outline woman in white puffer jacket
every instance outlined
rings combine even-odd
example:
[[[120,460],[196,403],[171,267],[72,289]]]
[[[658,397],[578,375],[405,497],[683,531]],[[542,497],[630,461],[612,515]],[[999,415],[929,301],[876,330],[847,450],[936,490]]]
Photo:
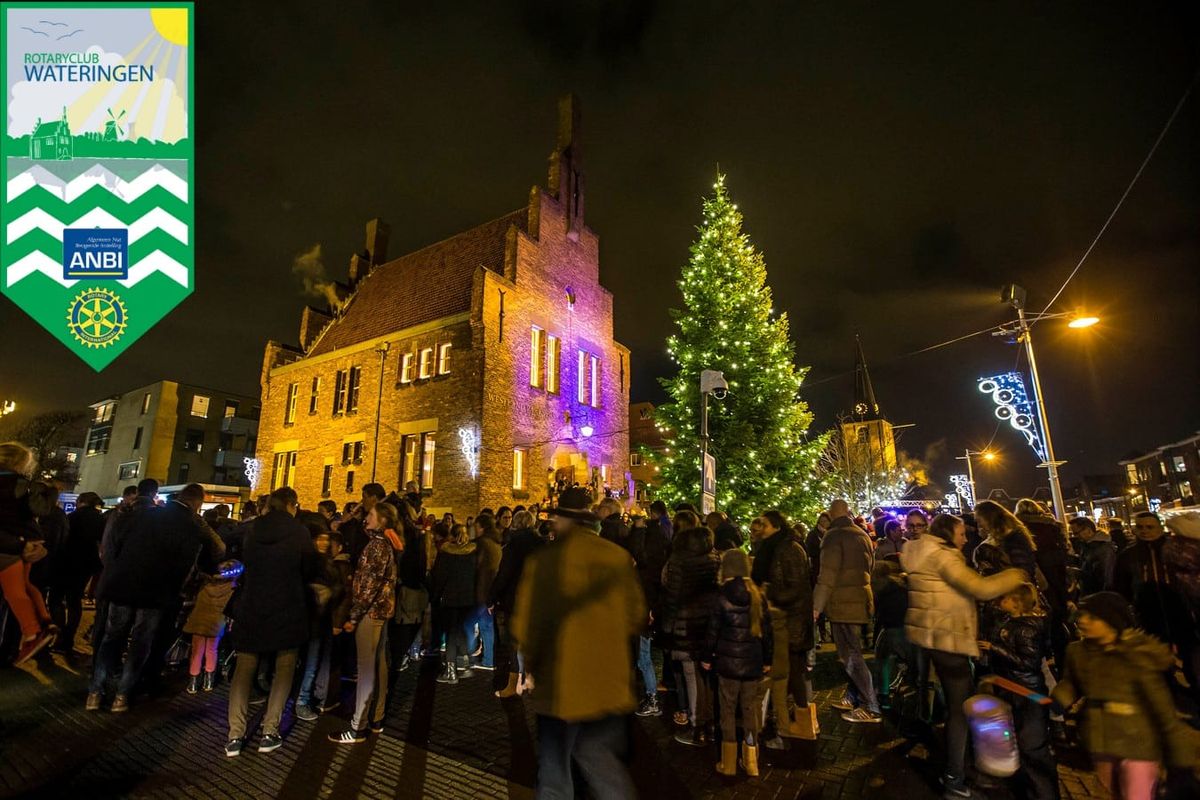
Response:
[[[910,642],[923,648],[936,670],[944,691],[948,714],[946,727],[948,763],[943,781],[947,798],[970,797],[972,792],[965,787],[965,762],[967,727],[963,704],[973,690],[970,657],[978,657],[976,601],[993,599],[1008,593],[1027,581],[1027,573],[1015,567],[984,578],[967,564],[960,548],[966,540],[964,522],[956,516],[943,513],[932,521],[928,534],[908,543],[899,557],[908,577],[908,608],[905,620],[905,633]]]

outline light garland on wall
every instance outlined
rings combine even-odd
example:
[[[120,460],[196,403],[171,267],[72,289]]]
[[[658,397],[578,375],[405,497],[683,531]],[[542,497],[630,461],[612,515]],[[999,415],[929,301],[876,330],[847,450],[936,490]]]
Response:
[[[258,459],[253,457],[244,457],[243,460],[245,475],[252,489],[257,487],[258,480],[260,471],[260,467]]]
[[[479,449],[480,441],[477,432],[472,428],[463,427],[459,429],[458,434],[460,441],[460,449],[468,465],[471,477],[476,478],[479,461]]]

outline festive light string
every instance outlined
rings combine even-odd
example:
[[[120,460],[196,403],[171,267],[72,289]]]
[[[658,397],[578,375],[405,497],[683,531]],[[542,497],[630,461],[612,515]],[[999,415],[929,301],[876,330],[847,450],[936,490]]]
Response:
[[[1200,70],[1197,70],[1151,147],[1114,207],[1093,239],[1067,278],[1041,312],[1043,316],[1058,299],[1071,281],[1079,271],[1113,220],[1159,147],[1170,127],[1185,103],[1200,76]],[[1039,319],[1035,318],[1029,326],[1036,324]]]

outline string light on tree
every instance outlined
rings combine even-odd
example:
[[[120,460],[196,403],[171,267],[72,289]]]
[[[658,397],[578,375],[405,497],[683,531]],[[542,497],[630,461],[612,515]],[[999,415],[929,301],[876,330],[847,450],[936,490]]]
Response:
[[[806,369],[796,368],[787,315],[774,313],[764,260],[742,229],[742,215],[730,200],[723,176],[719,176],[712,195],[703,202],[703,220],[678,283],[684,307],[670,311],[678,330],[668,340],[668,352],[679,372],[661,381],[672,401],[656,409],[656,417],[672,434],[670,455],[643,453],[658,469],[662,480],[659,497],[670,504],[697,501],[700,454],[699,429],[699,375],[704,369],[723,371],[729,387],[726,399],[709,406],[710,451],[719,464],[717,495],[720,508],[743,523],[765,508],[777,507],[794,516],[814,514],[818,503],[816,488],[807,484],[825,442],[806,438],[812,415],[797,394]]]

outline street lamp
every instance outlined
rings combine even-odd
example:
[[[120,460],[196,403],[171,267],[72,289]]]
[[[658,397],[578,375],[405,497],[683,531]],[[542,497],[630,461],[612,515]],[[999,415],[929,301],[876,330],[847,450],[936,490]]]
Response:
[[[3,417],[16,411],[16,405],[15,401],[5,400],[0,402],[0,417]]]
[[[969,449],[964,449],[964,456],[954,457],[958,460],[965,460],[968,472],[968,483],[970,487],[972,501],[973,505],[978,502],[978,498],[973,473],[972,456],[976,455],[981,456],[984,460],[989,462],[993,461],[996,457],[994,452],[988,450],[982,451],[974,451]]]
[[[1006,335],[1016,332],[1018,341],[1024,343],[1031,373],[1033,399],[1044,441],[1046,458],[1043,466],[1047,467],[1053,504],[1058,514],[1066,513],[1057,467],[1066,462],[1056,460],[1031,336],[1031,324],[1047,319],[1069,318],[1068,326],[1074,328],[1089,327],[1099,322],[1099,318],[1075,312],[1067,313],[1042,313],[1029,318],[1025,312],[1027,293],[1023,288],[1015,284],[1009,284],[1001,289],[1001,301],[1009,304],[1017,311],[1018,317],[1013,328],[1002,327],[1000,333]]]
[[[709,493],[707,484],[712,484],[715,490],[715,474],[708,476],[708,447],[709,443],[708,426],[708,398],[710,394],[718,399],[723,399],[728,391],[728,385],[722,372],[714,370],[703,370],[700,376],[701,411],[700,418],[701,464],[701,498],[702,514],[708,514],[715,510],[715,492]]]

